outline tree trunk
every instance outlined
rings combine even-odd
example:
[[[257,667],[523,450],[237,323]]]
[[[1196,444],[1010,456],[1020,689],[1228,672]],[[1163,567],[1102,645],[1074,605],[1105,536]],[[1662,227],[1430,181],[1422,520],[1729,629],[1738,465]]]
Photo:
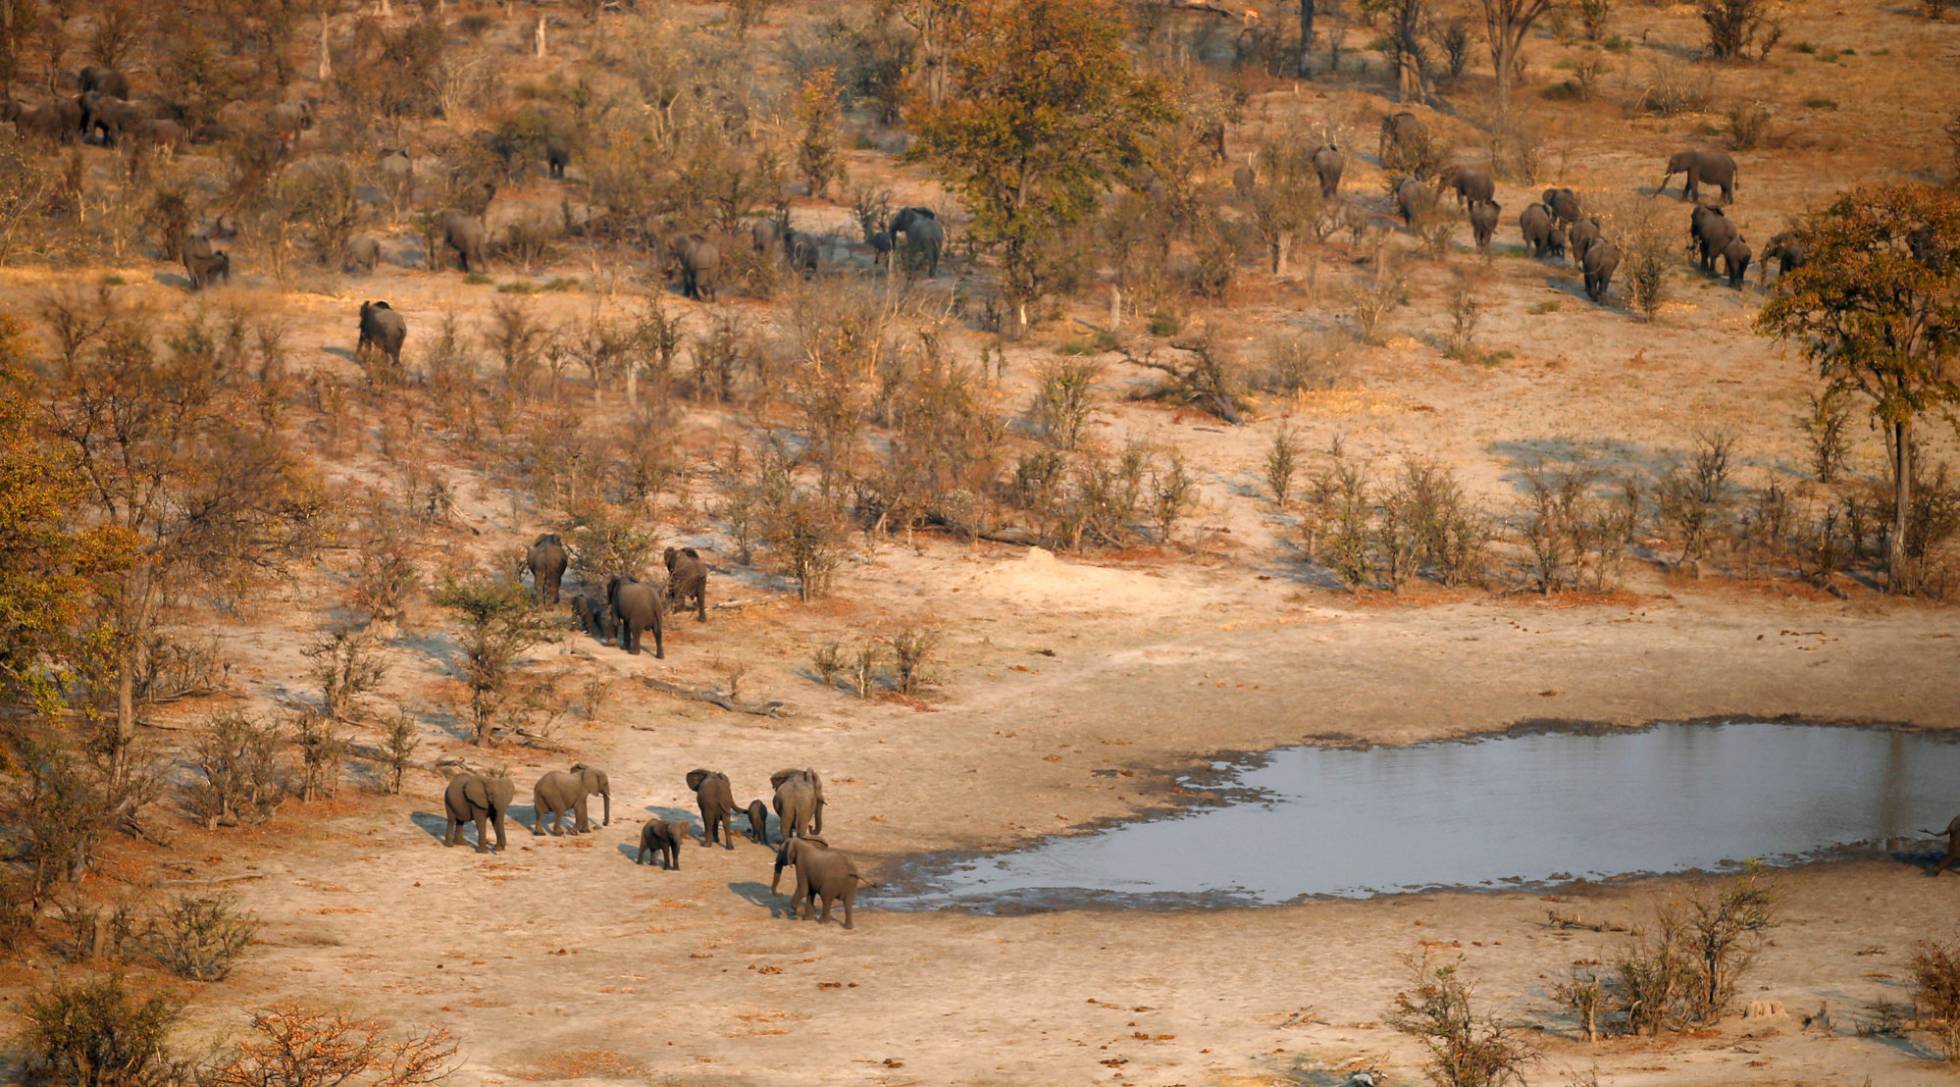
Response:
[[[546,37],[546,17],[541,14],[538,18],[535,34],[535,56],[540,59],[545,57],[547,52]]]
[[[1894,594],[1913,590],[1907,546],[1907,536],[1911,498],[1911,458],[1910,421],[1900,419],[1892,424],[1894,491],[1895,509],[1888,547],[1888,590]]]
[[[1303,80],[1311,77],[1309,58],[1313,33],[1313,26],[1316,10],[1316,0],[1300,0],[1299,14],[1300,34],[1297,62],[1297,76]]]
[[[1121,287],[1113,283],[1110,285],[1109,316],[1108,321],[1110,329],[1113,333],[1120,328],[1122,307],[1121,302]]]
[[[321,17],[319,55],[317,74],[318,81],[324,84],[331,79],[330,32],[330,14],[323,10]]]

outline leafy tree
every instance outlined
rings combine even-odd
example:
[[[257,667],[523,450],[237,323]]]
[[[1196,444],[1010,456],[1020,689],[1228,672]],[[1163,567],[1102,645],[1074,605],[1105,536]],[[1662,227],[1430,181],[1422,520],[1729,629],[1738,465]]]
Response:
[[[945,61],[952,86],[937,103],[923,97],[915,106],[916,155],[930,162],[973,211],[976,236],[1001,250],[1007,291],[1022,329],[1027,326],[1026,305],[1043,293],[1048,251],[1062,233],[1094,212],[1099,194],[1110,189],[1120,171],[1143,161],[1146,137],[1173,114],[1161,82],[1138,72],[1124,45],[1128,24],[1119,0],[978,0],[949,15]]]
[[[1916,585],[1908,536],[1913,507],[1913,428],[1921,416],[1931,414],[1955,424],[1960,394],[1960,193],[1922,185],[1868,185],[1844,194],[1801,227],[1811,247],[1811,260],[1779,280],[1777,291],[1758,316],[1758,331],[1794,343],[1833,390],[1855,391],[1867,399],[1873,418],[1887,429],[1894,491],[1887,578],[1893,592],[1911,592]]]
[[[821,198],[827,191],[832,181],[844,178],[844,165],[840,154],[838,125],[839,109],[835,68],[823,68],[812,74],[798,89],[795,113],[802,132],[797,147],[798,167],[806,181],[812,195]]]
[[[538,691],[520,675],[520,659],[526,651],[549,638],[549,620],[532,608],[528,594],[517,581],[487,573],[467,580],[450,579],[436,596],[437,603],[457,614],[461,629],[458,641],[461,654],[460,670],[468,693],[473,742],[486,744],[500,726],[518,725],[534,708],[533,701]]]

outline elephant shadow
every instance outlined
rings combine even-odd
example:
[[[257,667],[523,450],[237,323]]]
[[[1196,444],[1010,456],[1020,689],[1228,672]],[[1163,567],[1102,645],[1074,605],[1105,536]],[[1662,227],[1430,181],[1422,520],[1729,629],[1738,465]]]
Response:
[[[352,350],[347,348],[335,346],[323,346],[321,349],[323,353],[339,358],[345,361],[358,363],[357,354]]]
[[[160,285],[175,288],[187,290],[191,289],[191,281],[187,275],[160,271],[153,275],[153,280]]]
[[[771,892],[767,886],[758,882],[732,882],[726,885],[730,891],[755,905],[767,908],[772,918],[779,919],[789,916],[787,909],[787,897]]]
[[[425,811],[416,811],[410,814],[411,821],[438,843],[444,842],[447,829],[447,818],[444,814]]]

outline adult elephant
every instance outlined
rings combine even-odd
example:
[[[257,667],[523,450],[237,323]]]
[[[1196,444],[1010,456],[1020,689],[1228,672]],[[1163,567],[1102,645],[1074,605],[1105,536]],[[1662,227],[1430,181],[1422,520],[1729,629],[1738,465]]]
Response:
[[[506,847],[505,817],[514,795],[514,783],[507,777],[483,775],[464,771],[451,778],[444,797],[446,820],[445,846],[454,846],[463,841],[463,824],[474,821],[477,832],[476,851],[480,853],[487,850],[487,828],[494,826],[496,838],[496,849],[500,851]]]
[[[815,914],[819,924],[830,919],[833,903],[841,902],[844,910],[843,927],[850,930],[853,926],[853,906],[856,893],[861,887],[874,885],[865,880],[850,857],[829,847],[823,839],[814,837],[786,838],[778,850],[771,887],[771,893],[777,893],[783,869],[793,865],[797,873],[789,902],[790,919],[798,919],[801,914]],[[815,906],[821,902],[821,914],[816,914]],[[799,910],[799,902],[805,904],[806,909]]]
[[[535,593],[539,602],[546,605],[556,605],[559,601],[561,582],[568,563],[568,552],[560,537],[552,533],[545,533],[536,538],[527,550],[524,559],[524,566],[532,576]]]
[[[1568,227],[1578,222],[1582,214],[1582,207],[1580,198],[1576,192],[1568,188],[1549,188],[1542,194],[1541,201],[1555,218]]]
[[[356,354],[359,359],[378,351],[387,358],[392,369],[399,370],[401,363],[400,355],[406,335],[405,319],[385,301],[363,301],[360,308],[359,331]]]
[[[652,630],[656,644],[656,659],[665,659],[660,597],[653,585],[622,576],[616,576],[608,581],[607,598],[618,631],[620,648],[632,654],[639,654],[642,631]]]
[[[467,274],[481,271],[485,268],[489,246],[487,228],[480,217],[457,211],[444,214],[441,222],[443,242],[456,256],[462,271]]]
[[[573,815],[573,833],[587,833],[591,828],[588,812],[588,799],[595,795],[603,798],[603,825],[610,825],[610,792],[609,777],[604,770],[575,763],[568,771],[552,771],[541,776],[534,786],[533,835],[548,833],[556,837],[563,833],[562,820],[567,813]]]
[[[917,254],[926,263],[928,277],[936,277],[937,269],[945,242],[944,228],[936,217],[923,209],[903,208],[899,216],[893,219],[893,229],[894,239],[902,236],[908,249]],[[923,212],[909,219],[904,218],[906,213]]]
[[[1412,147],[1428,140],[1426,129],[1421,122],[1412,112],[1403,111],[1383,116],[1380,126],[1378,144],[1378,158],[1387,163],[1390,152],[1405,147]]]
[[[1445,190],[1454,191],[1461,208],[1477,201],[1491,201],[1494,197],[1494,182],[1488,171],[1459,165],[1447,168],[1438,175],[1435,192],[1439,196]]]
[[[1809,244],[1795,232],[1785,231],[1773,235],[1760,255],[1761,269],[1760,278],[1766,285],[1770,262],[1775,261],[1778,266],[1779,278],[1804,265],[1809,257]]]
[[[82,133],[83,111],[79,101],[63,98],[55,98],[22,110],[16,123],[20,132],[33,135],[56,145],[72,144]]]
[[[182,124],[175,120],[164,118],[146,119],[134,126],[132,135],[140,144],[169,153],[174,153],[188,143],[188,134]]]
[[[1585,289],[1589,299],[1598,304],[1603,304],[1613,276],[1621,259],[1619,250],[1610,240],[1600,239],[1589,246],[1582,261]]]
[[[825,801],[820,776],[812,769],[781,770],[770,778],[774,791],[773,806],[785,837],[822,833]]]
[[[1413,177],[1406,177],[1394,189],[1394,201],[1397,211],[1406,227],[1414,229],[1427,220],[1435,207],[1436,191],[1429,188]]]
[[[1591,246],[1603,239],[1603,229],[1600,220],[1596,217],[1587,217],[1575,221],[1567,227],[1567,246],[1573,260],[1583,266],[1584,259]]]
[[[554,135],[546,137],[544,147],[548,176],[555,179],[563,180],[572,155],[572,151],[569,141],[561,136]]]
[[[1501,206],[1492,200],[1477,200],[1470,203],[1468,213],[1469,222],[1472,227],[1475,245],[1479,253],[1486,253],[1500,219]]]
[[[1702,271],[1713,275],[1717,258],[1739,234],[1738,230],[1719,208],[1698,204],[1691,214],[1690,249],[1696,252],[1698,264]]]
[[[721,254],[717,245],[697,234],[689,234],[676,243],[674,253],[680,271],[683,294],[691,300],[714,302],[716,295],[718,275],[721,263]]]
[[[783,244],[785,257],[791,268],[807,277],[814,277],[819,269],[820,248],[814,235],[792,229],[784,235]]]
[[[77,72],[77,83],[81,94],[96,92],[126,100],[131,93],[131,85],[126,75],[111,67],[100,65],[88,65]]]
[[[1730,288],[1739,290],[1743,283],[1747,268],[1752,258],[1752,250],[1739,232],[1720,252],[1724,272]]]
[[[752,224],[750,232],[752,247],[754,251],[768,261],[773,262],[784,258],[784,239],[789,230],[786,222],[782,218],[772,217],[758,220]]]
[[[228,253],[216,249],[210,237],[200,232],[186,237],[182,246],[182,258],[190,283],[190,289],[194,292],[200,291],[215,281],[228,281],[230,272],[230,262]]]
[[[1654,196],[1664,192],[1670,179],[1677,174],[1684,175],[1682,198],[1688,200],[1699,200],[1701,186],[1719,186],[1722,193],[1722,203],[1733,203],[1733,192],[1739,188],[1736,163],[1728,153],[1719,151],[1685,150],[1673,154],[1668,161],[1665,174],[1658,185]]]
[[[684,607],[691,601],[697,613],[697,622],[705,622],[705,587],[707,582],[708,568],[694,548],[665,548],[663,559],[668,572],[667,601],[670,606]]]
[[[302,132],[311,129],[314,123],[314,112],[310,102],[302,100],[279,103],[266,113],[266,128],[283,143],[289,145],[297,143]]]
[[[697,768],[688,772],[685,779],[689,788],[696,793],[698,810],[704,825],[704,847],[712,846],[718,840],[729,850],[733,850],[732,816],[741,811],[735,804],[730,782],[726,774]]]
[[[346,271],[364,274],[371,274],[380,262],[382,249],[379,239],[371,236],[362,236],[351,240],[345,245],[343,266]]]
[[[1550,209],[1541,203],[1532,203],[1521,213],[1519,222],[1522,235],[1526,243],[1531,247],[1534,258],[1542,259],[1548,255],[1563,256],[1566,248],[1566,235],[1564,226],[1555,218]]]
[[[81,111],[81,129],[84,137],[95,136],[104,147],[120,147],[127,134],[149,119],[143,110],[120,98],[96,91],[89,91],[80,96],[77,101]]]
[[[1324,200],[1333,199],[1338,192],[1345,165],[1345,156],[1334,144],[1330,143],[1317,148],[1312,154],[1311,162],[1319,182],[1321,195]]]

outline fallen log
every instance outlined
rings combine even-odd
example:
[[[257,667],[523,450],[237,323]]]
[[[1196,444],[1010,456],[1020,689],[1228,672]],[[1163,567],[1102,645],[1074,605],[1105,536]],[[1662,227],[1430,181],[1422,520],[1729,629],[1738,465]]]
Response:
[[[732,712],[775,718],[787,717],[792,715],[783,702],[775,699],[765,703],[752,703],[739,701],[720,691],[706,688],[693,688],[647,676],[639,676],[639,682],[654,690],[691,700],[706,702]]]

